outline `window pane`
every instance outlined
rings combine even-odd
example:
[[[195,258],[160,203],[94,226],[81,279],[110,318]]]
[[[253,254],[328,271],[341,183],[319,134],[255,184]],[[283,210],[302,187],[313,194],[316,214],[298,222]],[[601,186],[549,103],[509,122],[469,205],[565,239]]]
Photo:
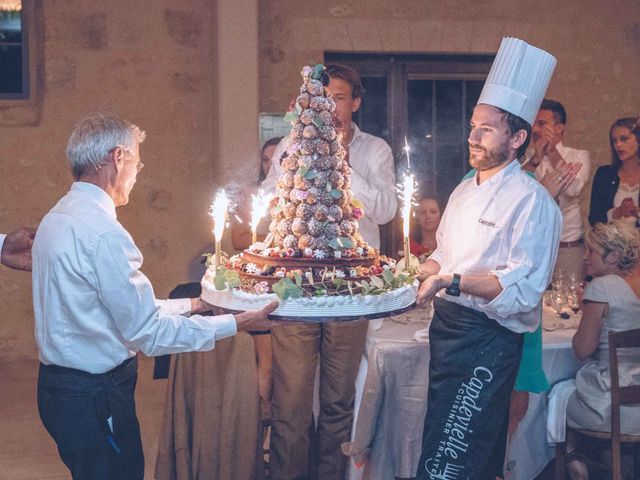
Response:
[[[363,99],[360,109],[354,114],[353,119],[361,130],[389,141],[390,140],[387,125],[387,81],[386,77],[362,76],[361,79],[366,92]]]
[[[408,100],[407,105],[408,125],[407,140],[410,146],[411,168],[415,175],[420,190],[432,194],[435,183],[433,168],[433,116],[434,110],[433,99],[434,81],[428,80],[410,80],[407,82]],[[401,164],[403,168],[406,164],[406,155]]]
[[[23,52],[22,19],[21,2],[13,0],[0,0],[0,93],[18,94],[23,93]]]

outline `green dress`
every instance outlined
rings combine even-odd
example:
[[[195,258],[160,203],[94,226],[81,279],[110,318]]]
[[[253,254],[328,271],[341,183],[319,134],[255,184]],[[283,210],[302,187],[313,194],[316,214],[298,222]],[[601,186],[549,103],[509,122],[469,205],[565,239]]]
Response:
[[[534,393],[540,393],[549,389],[549,384],[542,367],[542,322],[540,321],[537,330],[531,333],[528,332],[524,333],[522,356],[514,388],[517,391],[526,391]],[[463,180],[471,178],[475,175],[476,170],[472,168],[463,178]],[[532,176],[532,172],[527,172]]]

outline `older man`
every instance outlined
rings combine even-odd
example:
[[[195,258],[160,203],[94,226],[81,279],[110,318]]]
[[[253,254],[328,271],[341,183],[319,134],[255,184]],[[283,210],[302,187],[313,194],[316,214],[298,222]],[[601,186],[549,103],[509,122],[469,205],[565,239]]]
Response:
[[[155,297],[152,285],[140,270],[142,257],[131,236],[117,220],[116,208],[128,203],[130,193],[142,168],[139,146],[146,136],[138,127],[114,116],[92,115],[79,122],[68,141],[67,155],[75,180],[70,190],[43,219],[38,229],[33,248],[33,288],[36,338],[41,363],[38,384],[38,407],[43,424],[55,441],[61,458],[76,479],[143,479],[144,459],[134,400],[137,372],[136,351],[151,355],[214,349],[216,341],[233,335],[240,330],[262,330],[274,326],[265,316],[277,306],[277,301],[259,311],[209,317],[192,314],[209,309],[200,299],[159,301]]]
[[[422,306],[434,300],[435,314],[430,326],[430,360],[428,405],[418,477],[424,479],[492,479],[501,474],[507,431],[509,402],[521,355],[522,333],[538,328],[541,295],[550,281],[559,241],[561,214],[556,204],[542,185],[522,171],[517,158],[524,154],[535,117],[555,64],[552,56],[517,39],[504,39],[472,117],[469,138],[470,163],[478,171],[474,177],[463,181],[451,195],[437,234],[437,249],[419,269],[427,277],[420,288],[417,301]]]

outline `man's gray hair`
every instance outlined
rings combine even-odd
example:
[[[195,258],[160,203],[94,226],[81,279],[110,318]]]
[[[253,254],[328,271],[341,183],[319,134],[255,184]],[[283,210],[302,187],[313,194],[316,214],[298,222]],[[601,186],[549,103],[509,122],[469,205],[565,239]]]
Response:
[[[68,141],[66,153],[73,175],[77,179],[90,170],[97,170],[104,164],[110,151],[117,147],[121,147],[126,150],[131,150],[144,141],[145,137],[145,132],[141,130],[135,125],[123,119],[107,114],[90,114],[77,123]]]

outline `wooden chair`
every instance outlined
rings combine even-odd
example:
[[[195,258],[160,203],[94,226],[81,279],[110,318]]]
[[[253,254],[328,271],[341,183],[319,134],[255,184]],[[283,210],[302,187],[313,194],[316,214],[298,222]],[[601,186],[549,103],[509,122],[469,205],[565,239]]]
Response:
[[[612,480],[622,480],[621,463],[621,445],[633,447],[634,459],[634,478],[640,478],[640,435],[621,435],[620,430],[620,405],[640,404],[640,385],[633,385],[622,387],[619,384],[618,359],[618,349],[625,348],[640,347],[640,328],[631,330],[616,332],[610,332],[608,340],[610,352],[611,400],[611,432],[602,432],[571,428],[567,425],[567,433],[572,432],[590,440],[594,448],[589,447],[588,452],[583,449],[574,451],[570,453],[566,451],[566,443],[557,444],[556,451],[555,480],[561,480],[565,478],[567,460],[578,460],[594,467],[610,471]],[[611,448],[611,464],[599,461],[597,452],[604,448]]]

